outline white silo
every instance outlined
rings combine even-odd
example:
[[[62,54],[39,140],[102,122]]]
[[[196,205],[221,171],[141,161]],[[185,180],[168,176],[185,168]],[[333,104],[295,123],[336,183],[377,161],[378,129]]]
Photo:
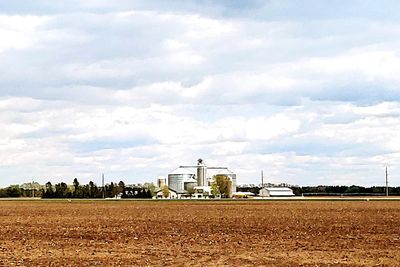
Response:
[[[163,176],[159,176],[157,179],[157,185],[159,188],[163,188],[166,184],[166,178]]]
[[[194,173],[189,170],[185,168],[177,168],[172,172],[168,174],[168,187],[172,189],[179,193],[184,192],[185,188],[184,187],[185,182],[193,181],[194,175],[195,177]]]
[[[208,186],[208,183],[206,179],[207,175],[206,173],[207,169],[207,166],[204,164],[202,159],[200,159],[198,160],[197,171],[197,178],[198,186]]]

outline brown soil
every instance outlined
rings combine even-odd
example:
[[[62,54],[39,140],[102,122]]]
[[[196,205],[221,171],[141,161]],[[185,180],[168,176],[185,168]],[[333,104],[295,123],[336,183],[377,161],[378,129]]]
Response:
[[[165,201],[71,201],[34,201],[30,202],[0,201],[0,265],[41,266],[161,266],[169,265],[182,266],[340,266],[400,266],[400,201],[368,201],[363,202],[331,201],[268,202],[256,201],[189,201],[185,202]]]

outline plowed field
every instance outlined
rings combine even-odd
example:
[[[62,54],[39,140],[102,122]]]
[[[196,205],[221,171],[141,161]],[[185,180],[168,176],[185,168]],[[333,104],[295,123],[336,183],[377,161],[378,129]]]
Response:
[[[169,201],[70,201],[0,201],[0,265],[45,266],[163,266],[167,265],[184,266],[329,266],[371,266],[375,265],[400,266],[400,201],[307,201],[291,202],[279,201],[275,202],[247,201],[189,201],[185,202]]]

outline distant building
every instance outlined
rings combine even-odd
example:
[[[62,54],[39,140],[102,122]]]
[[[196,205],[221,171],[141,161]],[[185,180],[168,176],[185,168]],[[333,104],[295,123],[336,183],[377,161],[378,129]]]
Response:
[[[194,190],[193,198],[208,198],[211,194],[211,188],[208,186],[196,186],[195,185]]]
[[[161,189],[166,185],[166,178],[162,176],[159,176],[157,179],[157,187]]]
[[[261,189],[259,195],[262,197],[288,197],[295,196],[292,189],[285,187],[266,187]]]
[[[158,179],[159,186],[166,182],[169,188],[177,193],[178,198],[183,197],[187,197],[192,194],[196,198],[204,197],[208,197],[211,193],[211,189],[210,187],[215,175],[224,175],[228,177],[232,182],[232,192],[236,192],[236,174],[230,170],[226,167],[216,167],[208,166],[204,164],[202,159],[199,159],[197,165],[185,166],[181,166],[168,174],[168,180],[166,181],[161,178]]]
[[[189,169],[180,167],[168,174],[168,187],[171,189],[176,191],[177,193],[182,194],[186,192],[188,184],[192,184],[193,182],[197,187],[197,181],[195,178],[195,174]],[[186,188],[185,190],[185,186],[186,184]]]
[[[177,199],[178,197],[178,193],[174,190],[173,189],[169,189],[169,194],[167,198],[165,199]],[[162,188],[161,190],[157,191],[156,194],[156,198],[165,198],[164,195]]]

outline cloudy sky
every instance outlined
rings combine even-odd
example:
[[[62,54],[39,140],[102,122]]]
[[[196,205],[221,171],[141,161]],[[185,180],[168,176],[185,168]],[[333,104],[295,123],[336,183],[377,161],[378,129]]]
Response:
[[[334,184],[383,185],[385,167],[388,163],[391,185],[400,185],[400,36],[399,1],[288,1],[282,0],[260,1],[164,1],[46,0],[36,1],[14,0],[0,2],[0,186],[28,181],[33,178],[41,183],[65,181],[70,182],[77,176],[83,183],[92,180],[99,183],[103,171],[107,179],[132,183],[150,181],[182,164],[194,164],[200,156],[210,165],[226,165],[238,173],[238,183],[258,183],[262,168],[268,182],[284,182],[301,185]]]

